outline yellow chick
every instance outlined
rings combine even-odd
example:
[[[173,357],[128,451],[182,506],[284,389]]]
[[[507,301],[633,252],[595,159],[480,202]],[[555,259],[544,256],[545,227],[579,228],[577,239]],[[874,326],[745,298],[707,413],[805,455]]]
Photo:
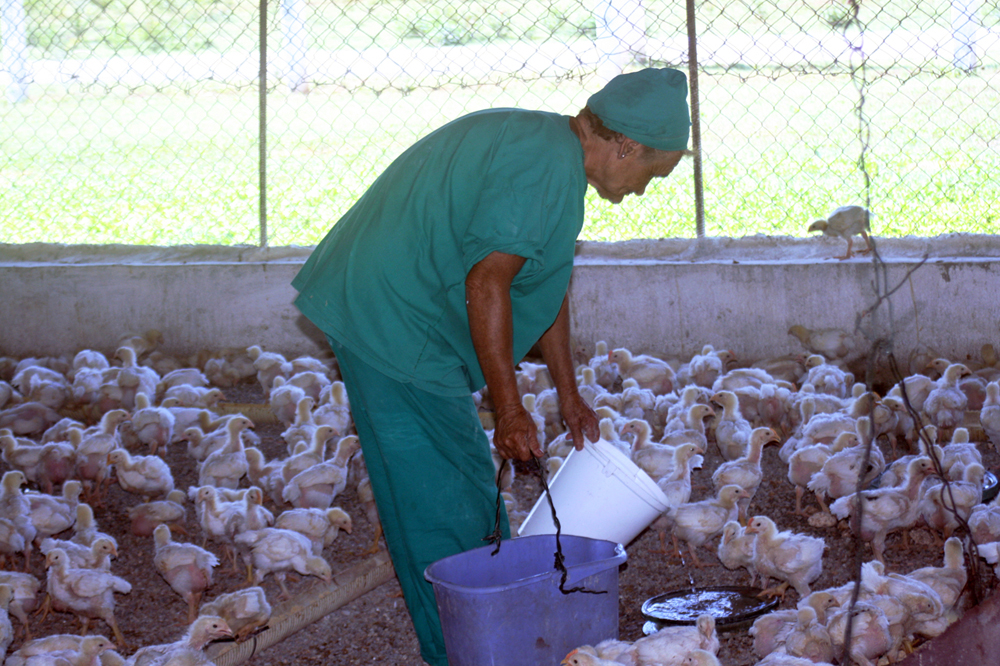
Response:
[[[813,221],[808,228],[808,232],[821,232],[826,236],[844,238],[848,244],[846,254],[835,258],[842,260],[852,258],[852,250],[853,236],[860,234],[865,241],[866,249],[857,251],[860,255],[872,252],[872,246],[867,233],[870,229],[870,220],[874,215],[864,207],[856,205],[837,207],[827,218]]]

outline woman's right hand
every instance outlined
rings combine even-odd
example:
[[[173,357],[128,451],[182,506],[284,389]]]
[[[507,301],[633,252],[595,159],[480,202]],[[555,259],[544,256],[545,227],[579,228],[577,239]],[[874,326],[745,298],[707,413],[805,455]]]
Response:
[[[498,407],[495,412],[495,427],[493,441],[494,446],[499,454],[506,459],[514,459],[524,461],[530,460],[532,456],[541,457],[543,453],[538,438],[537,428],[534,420],[521,403],[513,403],[505,407]]]

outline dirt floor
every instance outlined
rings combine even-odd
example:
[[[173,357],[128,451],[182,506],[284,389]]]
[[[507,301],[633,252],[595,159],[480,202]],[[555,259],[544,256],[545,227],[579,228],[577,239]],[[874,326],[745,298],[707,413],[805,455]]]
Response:
[[[253,657],[250,663],[265,666],[289,664],[421,664],[417,644],[397,582],[393,579]],[[119,543],[118,558],[112,563],[112,572],[129,580],[133,586],[131,594],[117,596],[115,615],[129,645],[125,656],[141,646],[172,641],[185,632],[186,604],[152,568],[153,538],[131,535],[126,509],[140,501],[115,484],[95,512],[100,529],[113,535]],[[646,620],[639,611],[644,599],[687,585],[746,585],[748,574],[726,570],[707,548],[699,554],[708,565],[701,568],[685,566],[672,555],[662,553],[657,533],[648,529],[627,547],[628,561],[620,573],[620,635],[629,641],[640,637]],[[809,526],[805,519],[793,514],[795,495],[775,447],[766,447],[763,458],[765,479],[751,507],[751,514],[768,514],[780,528],[822,536],[827,542],[823,573],[813,590],[850,581],[856,542],[843,525],[820,529]],[[354,518],[353,534],[343,534],[323,553],[336,573],[370,556],[363,552],[372,544],[373,530],[358,502],[352,485],[335,501]],[[925,529],[916,529],[906,547],[899,532],[888,538],[887,569],[901,572],[941,563],[942,552]],[[732,666],[756,663],[745,627],[721,634],[720,661]],[[178,488],[185,489],[197,481],[193,463],[183,444],[172,446],[167,455]],[[55,613],[41,621],[33,617],[33,636],[79,632],[79,624],[71,614]],[[717,447],[710,446],[704,467],[694,473],[692,501],[711,495],[711,473],[721,460]],[[524,465],[518,465],[515,488],[522,507],[527,508],[540,492],[539,478]],[[255,430],[267,459],[284,455],[285,443],[280,439],[281,425],[259,425]],[[222,564],[216,570],[215,583],[206,598],[241,587],[241,575]],[[226,390],[228,400],[241,403],[261,401],[260,389],[249,386]],[[192,542],[202,543],[193,505],[189,504],[186,526]],[[996,470],[1000,460],[990,447],[980,446],[987,469]],[[293,594],[317,583],[316,579],[304,578],[288,582]],[[273,604],[280,590],[272,576],[262,583]],[[46,579],[42,559],[36,553],[30,571],[41,580]],[[780,605],[784,608],[793,608],[797,598],[792,590]],[[91,630],[111,635],[101,621],[94,621]],[[206,547],[223,557],[220,547],[210,542]],[[20,645],[23,634],[19,631],[10,651]],[[815,507],[815,500],[809,498],[806,506]],[[992,572],[985,570],[992,586]]]

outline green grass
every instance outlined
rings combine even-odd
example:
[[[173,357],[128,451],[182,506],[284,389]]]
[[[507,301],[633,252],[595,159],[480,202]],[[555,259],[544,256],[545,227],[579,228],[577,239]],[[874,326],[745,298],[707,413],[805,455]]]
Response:
[[[803,234],[808,222],[842,204],[872,202],[877,236],[932,235],[954,231],[993,233],[1000,213],[1000,74],[994,64],[969,75],[955,75],[939,64],[871,66],[864,107],[870,138],[864,157],[870,188],[858,163],[862,151],[856,107],[860,96],[843,65],[820,63],[809,73],[777,68],[710,67],[700,75],[706,229],[708,235]],[[0,102],[0,222],[5,242],[124,243],[167,245],[193,243],[254,244],[258,241],[258,94],[253,85],[236,86],[210,82],[161,87],[35,86],[27,103]],[[287,94],[277,83],[267,102],[267,190],[269,243],[309,245],[318,241],[392,158],[429,130],[468,111],[495,106],[520,106],[575,114],[598,84],[586,73],[572,79],[528,74],[475,85],[395,82],[385,91],[320,84],[308,95]],[[311,3],[310,8],[329,29],[311,37],[315,48],[367,47],[560,38],[575,39],[588,34],[588,16],[583,5],[445,4],[398,2]],[[583,238],[598,240],[694,236],[692,161],[687,160],[668,178],[651,186],[645,196],[613,207],[590,193]],[[714,12],[711,6],[702,7],[705,34],[786,33],[796,30],[832,31],[839,20],[830,4],[787,1]],[[148,21],[140,32],[147,43],[156,30],[190,44],[190,34],[214,34],[216,48],[221,37],[252,50],[253,18],[244,4],[219,2],[199,4],[173,16],[169,31]],[[91,31],[121,7],[114,1],[82,6],[82,14],[106,7],[73,33],[49,27],[47,47],[36,34],[35,51],[104,54],[129,48]],[[947,3],[893,3],[868,18],[869,29],[920,28],[947,18]],[[652,34],[683,31],[681,6],[658,0],[649,4]],[[160,50],[177,49],[177,41],[160,36]]]

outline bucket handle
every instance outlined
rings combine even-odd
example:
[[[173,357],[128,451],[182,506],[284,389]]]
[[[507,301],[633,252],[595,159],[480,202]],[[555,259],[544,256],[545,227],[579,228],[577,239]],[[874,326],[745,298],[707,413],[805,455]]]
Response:
[[[622,544],[616,544],[614,557],[589,562],[566,568],[567,576],[562,585],[575,585],[587,578],[594,575],[608,570],[612,564],[617,562],[619,564],[625,560],[625,550]]]

